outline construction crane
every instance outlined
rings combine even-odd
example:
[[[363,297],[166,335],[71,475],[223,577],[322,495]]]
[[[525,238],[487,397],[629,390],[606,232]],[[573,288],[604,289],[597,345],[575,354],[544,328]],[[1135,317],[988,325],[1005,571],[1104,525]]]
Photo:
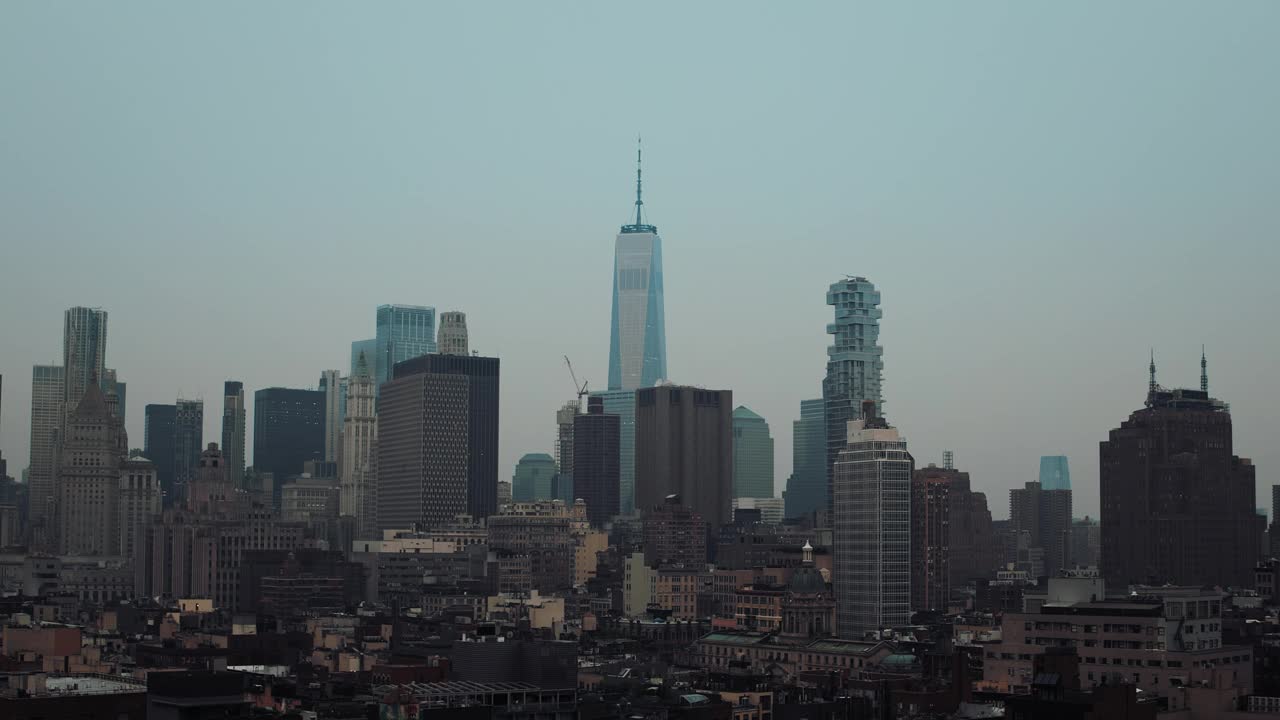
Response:
[[[579,384],[571,363],[566,354],[564,359],[570,373],[575,389],[578,405],[581,410],[582,398],[588,394],[588,382],[585,380]]]

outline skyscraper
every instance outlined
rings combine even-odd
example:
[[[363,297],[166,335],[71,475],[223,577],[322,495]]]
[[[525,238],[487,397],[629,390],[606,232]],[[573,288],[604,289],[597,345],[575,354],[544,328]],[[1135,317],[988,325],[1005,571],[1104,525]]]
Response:
[[[556,412],[557,432],[555,455],[558,477],[557,486],[565,489],[570,497],[565,501],[571,504],[575,498],[573,489],[574,467],[574,420],[581,410],[578,400],[574,400],[567,403]]]
[[[66,421],[66,431],[58,444],[56,481],[59,553],[65,555],[113,555],[118,553],[120,539],[118,510],[120,469],[128,450],[127,438],[113,401],[106,398],[97,382],[88,382],[82,397]]]
[[[229,480],[235,488],[244,488],[246,427],[246,410],[243,383],[238,381],[225,381],[224,386],[224,398],[221,436],[223,457],[227,468]]]
[[[116,370],[108,368],[104,370],[103,380],[100,384],[105,394],[114,395],[116,411],[122,423],[127,421],[126,405],[127,397],[127,383],[119,380]]]
[[[349,375],[353,376],[355,375],[360,354],[364,354],[369,368],[370,376],[376,378],[376,364],[377,343],[376,338],[370,339],[353,341],[351,344],[351,357]]]
[[[632,390],[612,390],[591,393],[589,398],[601,398],[604,413],[619,416],[619,458],[620,478],[619,483],[620,503],[620,514],[629,515],[635,511],[635,428],[636,392]]]
[[[1044,572],[1051,576],[1070,566],[1071,550],[1072,492],[1068,489],[1044,489],[1040,482],[1026,482],[1024,488],[1010,490],[1010,519],[1015,532],[1028,534],[1032,548],[1040,548],[1043,552]]]
[[[434,307],[403,305],[382,305],[377,308],[376,331],[375,376],[378,386],[392,379],[394,364],[429,353],[436,352],[436,315]]]
[[[785,497],[785,516],[789,518],[799,517],[827,507],[827,457],[825,417],[825,405],[823,399],[801,400],[800,420],[793,421],[793,471],[788,479]]]
[[[174,500],[178,502],[185,501],[187,486],[195,476],[201,454],[204,448],[203,437],[203,400],[186,400],[179,398],[175,404],[174,441]]]
[[[1100,443],[1101,539],[1101,567],[1109,587],[1123,587],[1130,583],[1252,587],[1252,570],[1259,554],[1260,537],[1265,521],[1255,513],[1255,468],[1249,459],[1234,455],[1231,413],[1227,404],[1208,395],[1207,374],[1202,368],[1201,389],[1167,389],[1155,384],[1155,362],[1151,363],[1147,402]]]
[[[437,341],[438,352],[442,354],[461,355],[467,355],[469,351],[468,333],[465,313],[456,311],[440,313],[440,323]]]
[[[376,496],[378,529],[431,528],[445,524],[468,511],[469,465],[468,422],[470,413],[468,378],[464,375],[406,371],[384,384],[378,402],[378,490]]]
[[[1043,490],[1071,490],[1070,477],[1067,456],[1041,456],[1040,463],[1039,482]]]
[[[834,476],[833,467],[836,457],[845,448],[847,422],[857,418],[864,401],[871,401],[882,415],[884,402],[881,393],[881,381],[883,368],[882,349],[878,344],[879,321],[883,312],[879,309],[880,294],[866,278],[849,276],[830,285],[826,298],[827,304],[834,307],[834,322],[827,325],[826,332],[833,336],[833,343],[828,348],[828,362],[823,387],[827,446],[826,459],[827,497],[826,505],[830,506]]]
[[[911,483],[914,461],[898,431],[877,415],[873,401],[864,401],[859,419],[848,422],[847,448],[838,454],[834,467],[834,583],[837,602],[837,635],[846,639],[859,639],[867,632],[907,624],[910,618],[911,538]]]
[[[512,499],[516,502],[526,502],[556,499],[554,495],[554,485],[557,474],[555,460],[548,453],[527,453],[520,458],[515,468],[512,479]]]
[[[774,496],[774,442],[765,419],[745,406],[740,406],[732,412],[733,444],[733,497],[769,498]]]
[[[497,512],[498,453],[499,391],[500,361],[496,357],[429,354],[417,357],[397,365],[393,373],[396,378],[422,373],[452,375],[465,378],[468,396],[466,434],[467,460],[467,479],[466,512],[475,518],[485,518]]]
[[[32,372],[32,380],[29,467],[28,523],[34,527],[42,525],[46,519],[50,520],[54,499],[55,443],[62,426],[63,416],[64,375],[62,366],[34,365]]]
[[[573,419],[574,489],[575,499],[582,499],[586,505],[587,517],[593,526],[601,527],[619,513],[620,479],[619,452],[620,421],[617,415],[605,414],[603,398],[589,398],[587,414],[576,414]]]
[[[64,379],[63,409],[64,415],[70,415],[84,396],[86,386],[91,382],[102,385],[105,379],[105,356],[107,337],[107,311],[84,307],[72,307],[64,312],[64,334],[63,357]]]
[[[732,431],[732,390],[708,390],[686,386],[663,385],[637,391],[635,466],[636,502],[643,510],[656,507],[672,494],[680,495],[683,502],[700,514],[711,528],[716,529],[730,521],[733,470]]]
[[[288,478],[303,473],[305,461],[323,461],[325,449],[325,405],[326,395],[324,391],[273,387],[255,391],[254,466],[255,472],[268,472],[273,474],[273,506],[279,508],[281,487]]]
[[[376,460],[373,455],[377,437],[377,415],[375,410],[373,377],[366,358],[362,353],[348,383],[347,390],[346,413],[342,435],[343,449],[341,455],[339,513],[356,519],[357,537],[369,537],[376,533]]]
[[[977,578],[989,578],[996,569],[998,562],[990,514],[983,493],[972,493],[969,474],[949,467],[941,468],[931,465],[913,472],[911,507],[912,526],[911,547],[912,569],[911,588],[913,609],[947,611],[953,587],[962,587]]]
[[[176,419],[176,405],[158,404],[147,404],[144,409],[144,455],[155,464],[157,481],[167,504],[171,504],[174,498]]]
[[[631,390],[652,386],[667,377],[663,275],[660,238],[656,226],[643,223],[640,157],[638,150],[636,184],[635,223],[622,226],[615,243],[609,373],[609,390]]]
[[[324,393],[324,460],[331,463],[336,463],[340,454],[345,414],[345,405],[346,385],[339,370],[323,370],[319,383],[319,390]]]

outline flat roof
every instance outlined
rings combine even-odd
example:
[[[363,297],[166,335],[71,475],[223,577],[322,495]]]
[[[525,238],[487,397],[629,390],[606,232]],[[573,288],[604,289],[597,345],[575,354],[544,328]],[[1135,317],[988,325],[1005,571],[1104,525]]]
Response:
[[[113,679],[103,676],[62,676],[62,677],[46,677],[46,689],[50,695],[93,695],[131,693],[146,693],[147,689],[145,685],[139,682],[125,679]]]

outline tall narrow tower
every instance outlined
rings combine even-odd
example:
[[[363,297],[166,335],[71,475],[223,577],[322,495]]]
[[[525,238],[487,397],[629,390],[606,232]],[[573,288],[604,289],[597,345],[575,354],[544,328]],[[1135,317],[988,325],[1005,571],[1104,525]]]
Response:
[[[863,277],[848,277],[830,285],[825,301],[834,308],[834,321],[827,325],[826,332],[832,336],[823,388],[827,442],[826,473],[830,508],[834,475],[833,466],[839,453],[845,449],[847,437],[847,423],[860,417],[861,408],[868,400],[883,415],[883,398],[881,392],[881,380],[883,368],[882,349],[878,344],[879,321],[882,316],[880,294],[872,283]]]
[[[63,360],[64,376],[63,413],[67,418],[72,414],[84,396],[87,385],[91,382],[96,382],[101,386],[105,377],[105,354],[107,335],[107,311],[84,307],[72,307],[64,312],[64,349]]]
[[[225,381],[224,386],[224,399],[222,425],[222,448],[224,461],[226,465],[229,479],[233,486],[239,488],[243,487],[243,480],[245,469],[246,413],[243,383],[238,381]]]
[[[640,153],[638,148],[636,182],[635,223],[622,226],[616,238],[609,369],[609,390],[630,390],[652,386],[667,377],[665,331],[664,293],[660,238],[655,225],[643,224],[643,211]]]

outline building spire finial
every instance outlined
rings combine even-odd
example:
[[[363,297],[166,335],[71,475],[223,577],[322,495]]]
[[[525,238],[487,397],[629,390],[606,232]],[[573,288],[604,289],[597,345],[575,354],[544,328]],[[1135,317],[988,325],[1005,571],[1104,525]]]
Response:
[[[1208,391],[1207,363],[1205,353],[1205,348],[1202,343],[1202,352],[1200,364],[1201,366],[1201,370],[1200,387],[1201,391],[1207,393]]]
[[[1149,373],[1149,394],[1154,394],[1157,388],[1156,377],[1156,367],[1154,361],[1154,351],[1152,347],[1150,356]]]
[[[642,172],[641,165],[642,153],[641,138],[638,134],[637,139],[637,173],[636,196],[636,218],[635,223],[638,227],[642,224],[641,213],[643,203],[642,198]]]

